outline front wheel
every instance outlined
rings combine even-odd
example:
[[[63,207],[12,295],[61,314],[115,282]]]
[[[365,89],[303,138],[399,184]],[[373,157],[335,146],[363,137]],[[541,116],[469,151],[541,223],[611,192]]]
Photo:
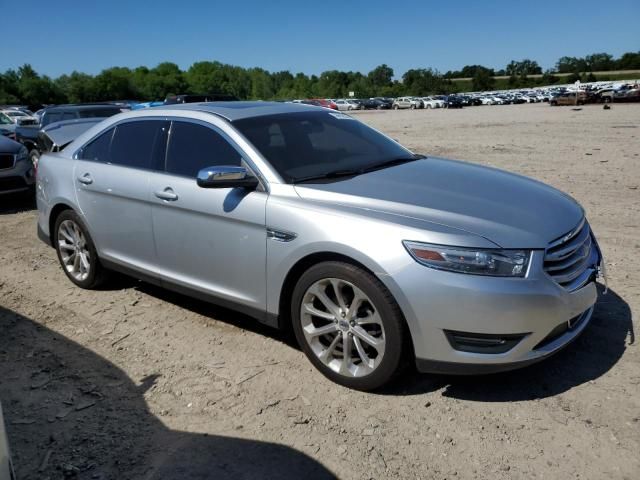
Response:
[[[399,108],[398,105],[393,105],[393,109],[396,110]]]
[[[350,388],[366,391],[377,389],[387,383],[400,371],[406,348],[407,333],[401,311],[390,293],[376,277],[361,268],[342,262],[326,262],[315,265],[303,274],[294,289],[291,316],[297,341],[312,364],[325,376],[335,382]]]
[[[56,220],[54,229],[51,233],[60,263],[67,277],[76,285],[82,288],[92,289],[99,287],[107,277],[107,273],[99,261],[95,247],[86,227],[78,215],[73,210],[64,210]]]

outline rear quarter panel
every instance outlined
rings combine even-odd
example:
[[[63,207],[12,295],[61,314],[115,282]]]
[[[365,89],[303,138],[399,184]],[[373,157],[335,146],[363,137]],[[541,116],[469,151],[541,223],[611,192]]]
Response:
[[[81,213],[77,207],[73,178],[74,160],[65,156],[61,153],[50,153],[42,156],[39,161],[38,166],[36,189],[36,199],[38,211],[38,223],[40,228],[47,236],[51,236],[49,225],[49,221],[52,209],[57,205],[64,204],[75,210],[77,213]]]

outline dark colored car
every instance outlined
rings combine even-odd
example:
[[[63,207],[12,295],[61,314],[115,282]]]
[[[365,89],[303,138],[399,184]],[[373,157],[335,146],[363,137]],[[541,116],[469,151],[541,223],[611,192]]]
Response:
[[[167,105],[177,104],[194,103],[204,102],[225,101],[238,101],[239,99],[233,95],[223,94],[183,94],[179,95],[175,95],[169,96],[165,99],[164,104]]]
[[[37,172],[37,167],[40,155],[49,152],[58,152],[80,135],[90,128],[103,120],[102,118],[84,118],[57,122],[48,125],[38,132],[36,147],[29,152],[29,157]]]
[[[375,109],[379,110],[386,109],[391,109],[393,103],[381,98],[371,98],[373,99],[363,100],[364,109],[370,110],[371,109]]]
[[[53,123],[70,120],[88,118],[106,118],[129,110],[128,108],[111,104],[71,104],[69,105],[62,105],[45,108],[40,116],[40,123],[36,125],[19,126],[15,129],[16,137],[15,139],[21,143],[30,151],[37,150],[38,138],[38,134],[41,129]]]
[[[449,95],[444,97],[444,103],[445,101],[444,107],[447,108],[463,108],[463,103],[460,97],[455,95]]]
[[[13,193],[26,192],[33,189],[35,182],[35,175],[33,167],[29,160],[27,150],[23,145],[4,136],[0,136],[0,195],[4,194]]]

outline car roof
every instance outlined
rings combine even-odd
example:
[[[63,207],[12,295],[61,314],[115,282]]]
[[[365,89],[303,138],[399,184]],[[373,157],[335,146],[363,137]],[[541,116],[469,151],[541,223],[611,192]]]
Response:
[[[266,102],[262,101],[231,101],[229,102],[208,102],[170,105],[158,107],[153,107],[153,110],[176,110],[206,112],[220,116],[232,122],[243,119],[262,116],[289,113],[313,111],[309,109],[324,111],[328,111],[325,108],[299,103]]]

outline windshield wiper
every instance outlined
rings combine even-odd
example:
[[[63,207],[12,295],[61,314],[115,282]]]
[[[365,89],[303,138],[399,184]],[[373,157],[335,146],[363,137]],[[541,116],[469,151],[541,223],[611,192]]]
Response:
[[[391,167],[418,160],[426,158],[426,156],[419,154],[415,154],[409,157],[404,157],[396,158],[384,161],[361,170],[360,173],[366,173]]]
[[[355,176],[365,172],[361,170],[343,169],[345,170],[336,170],[321,174],[298,178],[294,179],[293,184],[302,183],[307,181],[316,180],[331,179],[343,177]]]
[[[310,176],[297,178],[292,182],[295,184],[315,180],[333,179],[343,177],[351,177],[402,164],[425,158],[427,156],[416,154],[409,157],[403,157],[387,160],[371,166],[360,169],[347,169],[331,171],[326,173]]]

